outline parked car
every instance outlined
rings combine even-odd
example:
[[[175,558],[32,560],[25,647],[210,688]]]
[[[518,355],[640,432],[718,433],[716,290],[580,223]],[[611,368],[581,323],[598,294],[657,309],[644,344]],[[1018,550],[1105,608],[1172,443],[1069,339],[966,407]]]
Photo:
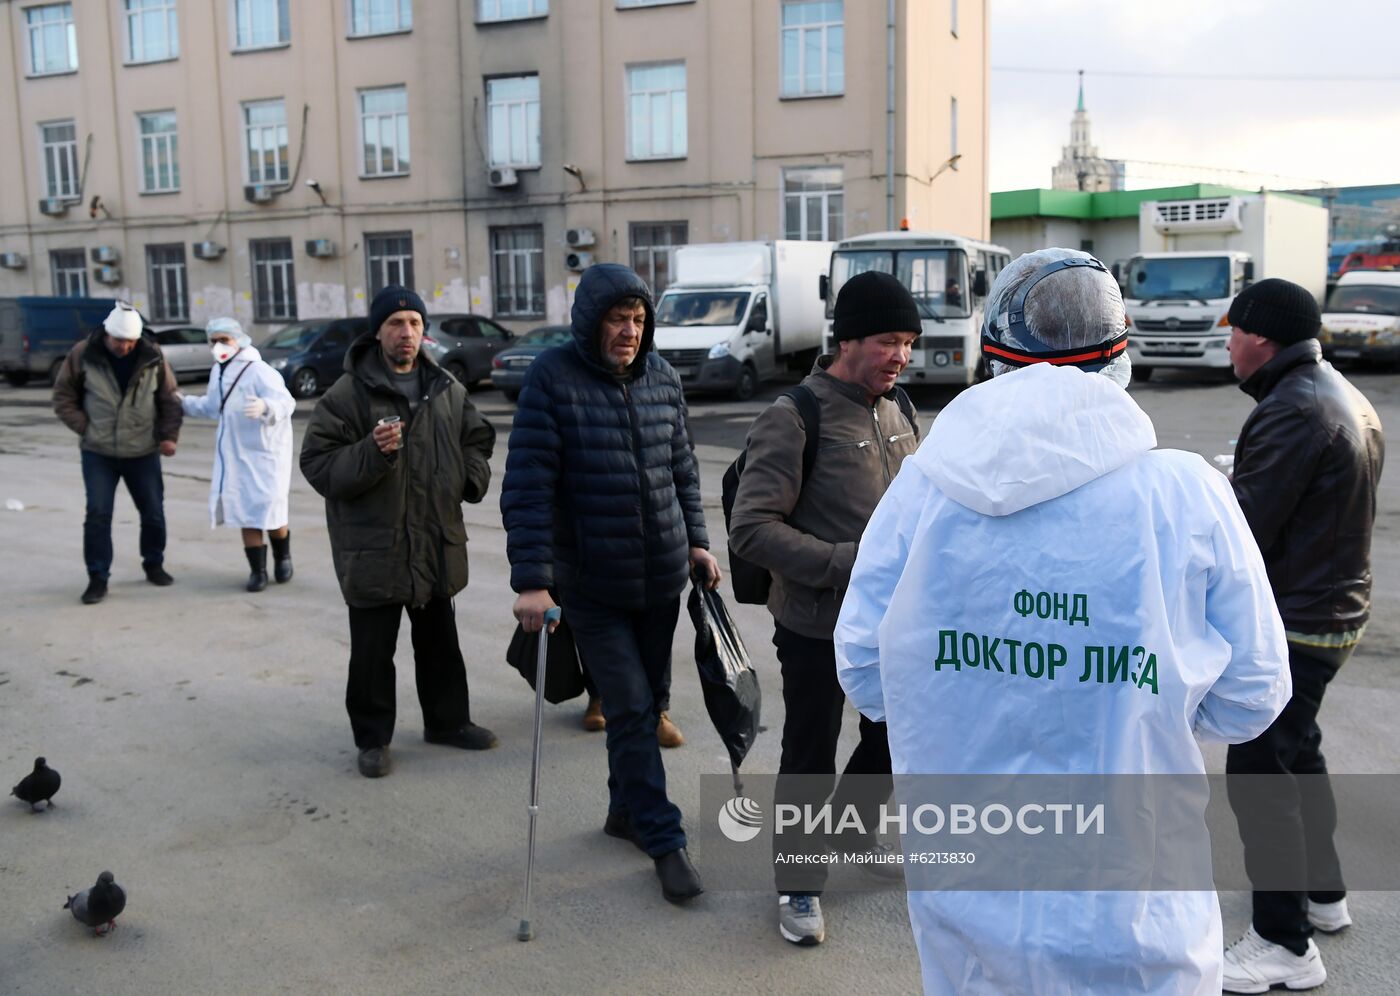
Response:
[[[570,325],[551,325],[538,327],[516,338],[510,347],[497,353],[492,361],[491,380],[507,399],[513,401],[518,397],[528,367],[539,354],[551,347],[568,344],[572,339],[572,330]]]
[[[469,314],[431,315],[425,327],[425,346],[432,358],[456,377],[464,385],[469,387],[491,376],[493,356],[516,341],[515,332],[490,319]]]
[[[54,378],[71,348],[99,327],[115,305],[111,298],[25,296],[0,298],[0,372],[11,386],[22,386],[34,377]]]
[[[282,374],[290,392],[297,398],[309,398],[329,387],[343,372],[344,359],[351,343],[368,330],[368,319],[364,317],[330,319],[324,318],[295,322],[274,333],[258,346],[263,359]]]
[[[173,326],[154,330],[152,334],[170,365],[178,381],[206,379],[214,362],[204,328],[192,326]]]

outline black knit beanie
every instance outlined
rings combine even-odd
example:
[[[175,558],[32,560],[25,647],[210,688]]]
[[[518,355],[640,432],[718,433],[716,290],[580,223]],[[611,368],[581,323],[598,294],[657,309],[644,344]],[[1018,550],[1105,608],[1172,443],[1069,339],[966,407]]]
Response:
[[[427,315],[425,306],[420,296],[412,290],[396,285],[385,286],[375,295],[369,309],[369,329],[371,333],[377,335],[382,324],[394,313],[401,310],[417,311],[426,323]]]
[[[890,332],[911,332],[917,335],[922,331],[919,309],[911,292],[890,274],[876,271],[867,271],[850,278],[841,287],[834,306],[832,333],[835,340],[853,340]]]
[[[1264,337],[1288,345],[1317,336],[1321,326],[1320,309],[1312,294],[1298,284],[1279,278],[1268,278],[1248,286],[1237,295],[1228,312],[1228,323],[1244,332]]]

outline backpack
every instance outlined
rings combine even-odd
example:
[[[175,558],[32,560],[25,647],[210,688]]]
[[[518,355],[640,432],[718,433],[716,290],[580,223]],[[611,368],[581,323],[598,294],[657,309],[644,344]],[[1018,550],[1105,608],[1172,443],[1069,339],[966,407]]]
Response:
[[[792,399],[804,426],[805,438],[802,457],[802,476],[804,481],[811,473],[820,444],[820,404],[814,392],[804,384],[800,384],[779,395]],[[766,604],[771,587],[771,576],[769,571],[743,559],[729,549],[730,578],[736,601],[747,604]],[[727,532],[731,527],[732,513],[741,476],[746,465],[747,445],[725,471],[722,481],[722,506]],[[896,384],[895,399],[903,416],[919,437],[912,401],[904,390]]]

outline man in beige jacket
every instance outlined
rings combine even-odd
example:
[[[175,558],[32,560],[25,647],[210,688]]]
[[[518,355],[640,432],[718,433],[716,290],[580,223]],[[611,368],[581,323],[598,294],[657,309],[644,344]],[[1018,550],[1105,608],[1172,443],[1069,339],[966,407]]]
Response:
[[[873,271],[856,275],[841,286],[834,307],[835,356],[821,356],[802,386],[813,393],[820,407],[819,442],[810,472],[804,475],[803,457],[807,430],[795,401],[784,395],[757,418],[749,434],[746,462],[735,499],[729,543],[732,552],[773,574],[768,606],[775,620],[774,644],[781,667],[785,716],[776,803],[819,806],[832,790],[844,697],[836,676],[833,631],[864,527],[904,459],[918,447],[918,425],[897,383],[922,326],[916,300],[892,275]],[[819,901],[826,866],[791,862],[791,848],[774,835],[780,934],[793,944],[814,945],[824,941],[824,923]],[[875,809],[889,791],[890,757],[884,724],[860,719],[860,741],[845,768],[845,775],[884,776],[884,780],[855,777],[862,787],[852,793],[846,779],[836,794],[856,806],[866,827],[876,826]],[[825,841],[807,841],[807,850],[823,848]],[[862,849],[877,844],[868,836],[857,846]],[[858,847],[843,841],[839,846],[849,851]]]

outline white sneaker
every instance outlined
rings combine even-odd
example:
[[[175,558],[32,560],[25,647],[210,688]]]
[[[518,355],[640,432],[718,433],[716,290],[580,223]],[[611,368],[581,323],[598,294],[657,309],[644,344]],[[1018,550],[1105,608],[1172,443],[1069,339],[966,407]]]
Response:
[[[1261,937],[1251,925],[1242,938],[1227,948],[1224,953],[1223,989],[1227,992],[1249,994],[1265,993],[1277,985],[1291,991],[1311,989],[1322,985],[1326,980],[1326,974],[1317,945],[1309,938],[1306,954],[1299,956],[1283,946],[1268,941]]]
[[[783,894],[779,896],[779,926],[781,935],[790,942],[802,946],[820,945],[824,940],[824,922],[819,899],[813,896]]]
[[[1347,906],[1347,902],[1344,898],[1334,903],[1319,903],[1309,900],[1307,912],[1309,921],[1318,930],[1330,934],[1338,932],[1353,924]]]

